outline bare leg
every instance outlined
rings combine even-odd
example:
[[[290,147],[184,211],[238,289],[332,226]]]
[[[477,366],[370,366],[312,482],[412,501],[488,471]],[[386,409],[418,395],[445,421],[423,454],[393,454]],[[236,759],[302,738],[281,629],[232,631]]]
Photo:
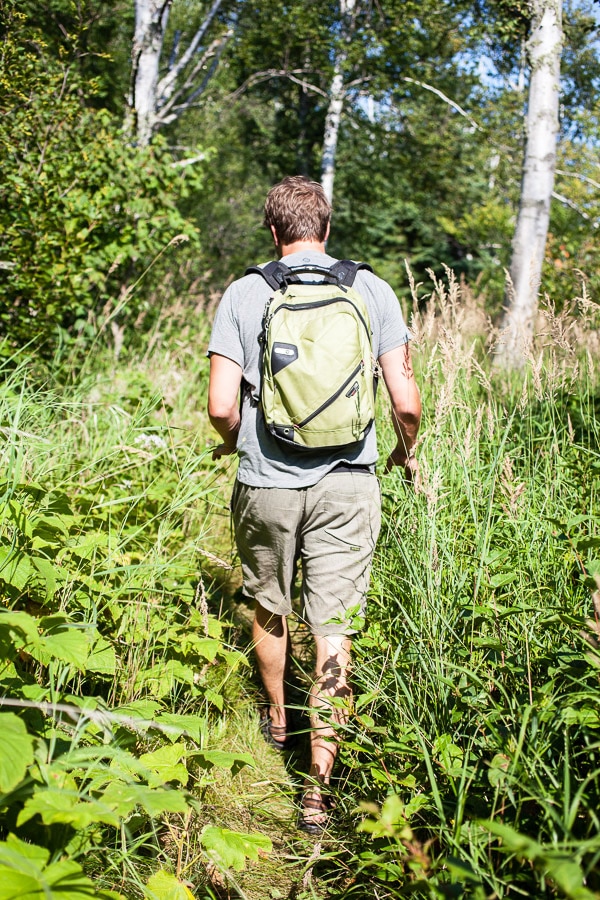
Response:
[[[319,784],[329,784],[337,751],[337,743],[334,724],[344,724],[347,720],[347,708],[351,693],[347,678],[347,674],[350,658],[351,640],[345,635],[332,635],[325,637],[315,635],[316,651],[316,678],[310,695],[311,717],[311,765],[304,793],[304,820],[319,826],[326,821]],[[332,704],[328,698],[335,698],[344,701],[343,705]],[[326,714],[322,718],[318,711],[322,711]]]
[[[271,731],[274,738],[279,741],[285,741],[286,735],[285,691],[285,677],[288,664],[288,632],[286,618],[272,613],[257,603],[255,607],[255,617],[253,625],[253,642],[258,668],[267,696],[271,721]]]

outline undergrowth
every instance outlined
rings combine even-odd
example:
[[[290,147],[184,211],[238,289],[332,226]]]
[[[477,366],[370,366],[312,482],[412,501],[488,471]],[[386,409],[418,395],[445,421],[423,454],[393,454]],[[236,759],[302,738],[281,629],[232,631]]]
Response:
[[[599,309],[585,293],[558,317],[546,301],[539,334],[521,373],[494,369],[491,352],[498,336],[451,273],[424,302],[416,286],[412,329],[425,415],[418,450],[422,476],[415,491],[395,472],[382,477],[384,524],[374,566],[366,628],[354,644],[354,712],[344,729],[335,785],[336,809],[329,832],[316,842],[295,833],[295,790],[303,761],[282,760],[262,744],[253,708],[258,694],[249,665],[246,611],[231,598],[239,577],[230,564],[228,498],[234,465],[212,463],[206,417],[206,333],[172,333],[166,344],[156,331],[144,356],[117,362],[99,352],[76,377],[62,364],[44,376],[34,359],[11,360],[0,387],[0,574],[1,744],[0,755],[0,897],[248,898],[391,900],[404,897],[551,898],[586,900],[600,896],[599,546],[600,388],[597,374]],[[296,629],[296,671],[300,681],[310,679],[305,633]],[[387,410],[380,409],[380,457],[394,441]]]

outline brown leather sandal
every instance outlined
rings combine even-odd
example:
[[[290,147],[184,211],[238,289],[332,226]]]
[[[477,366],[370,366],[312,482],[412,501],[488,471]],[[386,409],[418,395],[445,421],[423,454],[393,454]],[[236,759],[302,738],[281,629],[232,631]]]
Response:
[[[260,730],[266,743],[281,752],[291,750],[297,740],[295,735],[286,734],[285,728],[273,726],[271,717],[267,714],[260,719]],[[276,736],[275,732],[281,732],[282,736],[286,735],[284,740],[279,740]]]
[[[310,796],[310,794],[316,793],[314,789],[306,789],[303,794],[301,799],[297,825],[299,829],[309,834],[317,835],[323,833],[328,827],[332,811],[335,807],[332,798],[326,795],[321,794],[320,798]]]

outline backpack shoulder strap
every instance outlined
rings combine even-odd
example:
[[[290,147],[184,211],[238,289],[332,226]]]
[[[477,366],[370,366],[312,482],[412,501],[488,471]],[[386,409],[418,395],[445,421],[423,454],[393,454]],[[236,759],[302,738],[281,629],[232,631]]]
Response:
[[[350,260],[340,260],[331,267],[331,273],[337,279],[339,284],[347,287],[351,287],[359,270],[364,270],[373,272],[372,268],[369,264],[361,262],[354,262]]]
[[[244,275],[255,274],[259,274],[273,290],[278,290],[284,288],[290,283],[296,283],[300,280],[286,265],[278,261],[272,261],[263,267],[255,266],[247,268]]]

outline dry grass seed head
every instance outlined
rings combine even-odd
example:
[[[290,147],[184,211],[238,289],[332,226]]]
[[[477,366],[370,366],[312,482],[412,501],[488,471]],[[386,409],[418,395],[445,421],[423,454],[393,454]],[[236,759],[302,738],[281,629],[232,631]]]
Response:
[[[508,501],[509,506],[508,510],[503,504],[504,513],[514,516],[518,513],[523,501],[523,495],[526,489],[526,484],[523,482],[516,484],[513,470],[512,461],[509,456],[506,456],[503,461],[500,483],[501,492]]]

